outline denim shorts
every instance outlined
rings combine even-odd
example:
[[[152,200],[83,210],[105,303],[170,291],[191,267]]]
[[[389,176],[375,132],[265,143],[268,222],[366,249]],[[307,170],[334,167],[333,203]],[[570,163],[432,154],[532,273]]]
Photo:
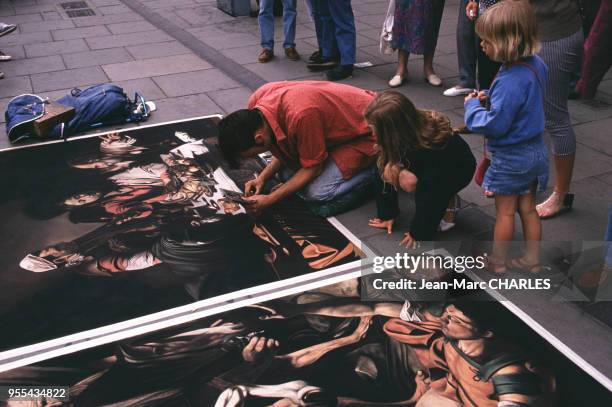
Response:
[[[487,146],[491,156],[491,163],[484,177],[483,188],[500,195],[522,195],[529,194],[535,183],[540,191],[545,190],[548,182],[549,168],[548,152],[542,137],[538,136],[533,139],[519,144],[507,146]]]

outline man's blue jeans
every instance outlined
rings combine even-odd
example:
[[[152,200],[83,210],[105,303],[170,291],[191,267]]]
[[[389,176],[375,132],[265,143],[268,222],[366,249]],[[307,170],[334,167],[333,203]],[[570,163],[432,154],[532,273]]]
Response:
[[[307,0],[311,11],[311,15],[314,22],[318,45],[321,51],[321,56],[324,58],[336,58],[338,54],[335,33],[335,27],[328,5],[328,0]]]
[[[340,65],[353,65],[356,60],[356,32],[351,0],[310,0],[310,5],[317,35],[317,39],[322,52],[322,56],[326,58],[340,56]]]
[[[478,49],[479,45],[474,26],[474,22],[469,19],[466,14],[466,7],[469,0],[461,0],[459,3],[459,11],[456,34],[457,40],[457,51],[459,74],[459,85],[466,88],[476,88],[476,69]]]
[[[260,26],[261,44],[262,47],[273,51],[274,47],[274,19],[273,10],[274,0],[260,0],[260,8],[258,18],[259,28]],[[283,21],[284,39],[283,48],[288,48],[295,47],[296,17],[296,4],[297,0],[282,0],[283,6]]]
[[[326,202],[345,194],[362,183],[369,182],[376,176],[376,166],[374,165],[361,171],[351,178],[347,180],[343,179],[341,172],[335,162],[329,157],[324,164],[324,168],[321,174],[296,194],[306,201]],[[294,175],[295,171],[288,168],[283,168],[279,173],[279,177],[282,181],[286,181]]]

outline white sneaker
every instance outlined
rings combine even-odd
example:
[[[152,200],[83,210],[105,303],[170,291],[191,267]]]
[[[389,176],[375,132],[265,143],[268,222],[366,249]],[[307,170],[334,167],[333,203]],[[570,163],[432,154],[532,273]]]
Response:
[[[401,86],[405,81],[407,77],[406,75],[395,75],[389,80],[388,85],[393,88]]]
[[[435,74],[429,74],[425,79],[426,82],[433,86],[440,86],[442,85],[442,81],[440,77]]]
[[[0,52],[0,61],[10,61],[12,58],[12,56],[6,54],[1,51]]]
[[[466,88],[462,87],[458,85],[455,86],[450,88],[444,91],[443,94],[445,96],[451,97],[463,95],[466,95],[474,91],[472,90],[474,89]]]

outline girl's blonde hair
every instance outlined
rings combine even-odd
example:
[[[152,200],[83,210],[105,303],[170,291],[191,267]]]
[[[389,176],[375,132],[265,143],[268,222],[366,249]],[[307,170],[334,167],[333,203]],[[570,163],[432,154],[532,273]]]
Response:
[[[365,118],[377,135],[377,142],[379,149],[378,163],[379,171],[383,171],[387,164],[399,164],[405,162],[407,152],[423,149],[439,149],[444,148],[453,133],[450,121],[447,117],[435,111],[418,110],[407,97],[397,91],[387,91],[377,95],[365,110]]]
[[[493,60],[500,62],[515,62],[522,58],[529,57],[535,55],[539,49],[539,44],[537,38],[537,28],[535,12],[527,0],[504,0],[490,7],[478,18],[475,29],[480,38],[491,43],[494,50]]]

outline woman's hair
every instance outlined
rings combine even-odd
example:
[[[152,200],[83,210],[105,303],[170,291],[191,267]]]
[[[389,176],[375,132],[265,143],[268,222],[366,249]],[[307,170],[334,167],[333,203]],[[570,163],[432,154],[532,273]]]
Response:
[[[490,7],[479,17],[476,23],[476,32],[480,38],[491,43],[494,50],[493,60],[500,62],[514,62],[526,57],[534,56],[539,49],[537,37],[537,29],[535,12],[527,0],[504,0]]]
[[[444,148],[453,133],[449,119],[437,111],[418,110],[408,98],[399,92],[387,91],[377,95],[367,108],[365,112],[365,118],[375,131],[379,148],[378,166],[380,171],[384,170],[385,165],[390,163],[397,164],[404,162],[406,152],[424,149],[439,149]]]

